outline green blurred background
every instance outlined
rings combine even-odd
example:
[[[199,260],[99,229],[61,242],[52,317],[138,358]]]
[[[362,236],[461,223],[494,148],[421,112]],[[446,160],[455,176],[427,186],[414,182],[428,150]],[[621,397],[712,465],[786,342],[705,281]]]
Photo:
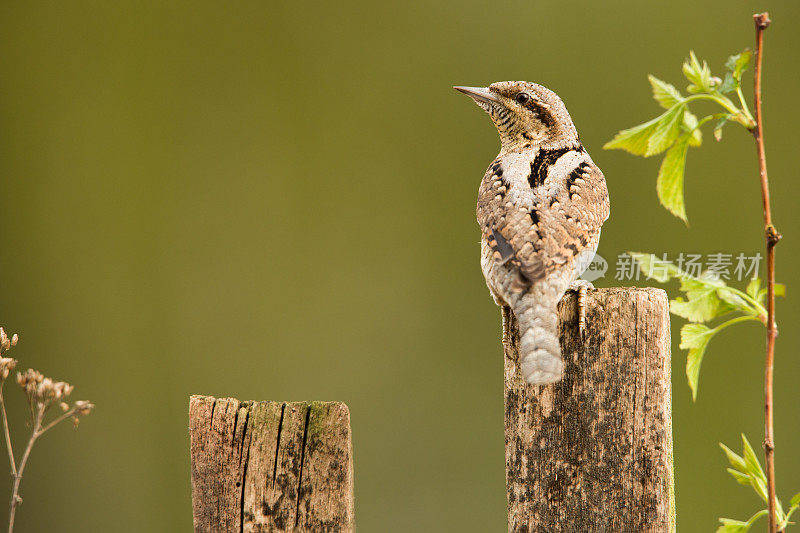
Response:
[[[190,393],[257,399],[337,399],[350,404],[355,449],[356,514],[359,531],[504,531],[505,523],[500,318],[480,275],[474,205],[479,180],[499,148],[489,118],[450,86],[520,78],[543,83],[562,95],[591,154],[607,176],[613,206],[599,252],[613,261],[622,250],[754,253],[762,248],[760,200],[752,138],[731,126],[721,142],[690,150],[686,186],[691,230],[659,206],[654,191],[658,162],[600,149],[615,132],[660,113],[649,94],[647,72],[684,87],[679,66],[691,47],[719,73],[726,57],[753,43],[752,12],[769,9],[774,22],[766,37],[765,119],[775,221],[786,237],[778,252],[778,278],[789,285],[789,299],[780,302],[776,376],[777,488],[785,501],[800,488],[797,304],[797,177],[798,4],[792,1],[679,2],[360,2],[314,3],[242,2],[4,2],[0,7],[0,323],[23,338],[15,354],[26,365],[77,385],[74,397],[94,400],[98,409],[74,432],[63,426],[37,444],[24,483],[18,531],[187,531],[191,526],[187,404]],[[693,406],[684,376],[685,355],[674,346],[674,430],[678,520],[682,531],[714,531],[717,516],[744,518],[760,508],[753,494],[730,479],[718,440],[738,448],[742,430],[757,444],[762,437],[763,329],[749,324],[715,338],[703,366],[699,399]],[[14,431],[22,435],[22,393],[9,390]],[[609,275],[598,286],[619,284]]]

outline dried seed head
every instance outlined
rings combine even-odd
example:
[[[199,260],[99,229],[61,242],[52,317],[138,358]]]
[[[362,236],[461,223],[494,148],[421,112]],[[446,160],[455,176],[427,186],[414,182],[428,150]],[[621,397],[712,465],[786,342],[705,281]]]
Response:
[[[69,406],[68,404],[64,402],[60,402],[59,406],[63,412],[65,412],[69,410]]]
[[[33,369],[29,369],[22,373],[17,373],[17,382],[30,398],[33,399],[38,387],[44,380],[44,376]]]
[[[28,394],[30,401],[37,403],[48,405],[54,401],[59,401],[69,395],[73,391],[73,386],[65,382],[56,382],[51,379],[32,369],[28,369],[25,373],[18,373],[17,378],[17,382],[24,391]]]
[[[95,405],[88,401],[81,400],[75,402],[74,406],[76,414],[83,416],[87,415],[91,412]]]
[[[70,395],[73,389],[73,386],[65,382],[57,382],[53,384],[53,395],[55,400],[59,400],[66,397]]]
[[[12,358],[0,358],[0,380],[4,380],[8,377],[10,373],[17,365],[18,361]]]
[[[5,351],[11,348],[11,341],[2,327],[0,327],[0,353]]]
[[[41,380],[37,379],[42,375],[36,372],[36,384],[31,388],[32,392],[32,398],[35,402],[47,405],[54,401],[58,401],[67,396],[71,393],[73,388],[70,384],[63,382],[55,382],[50,378],[43,376]],[[28,387],[25,391],[28,392]]]
[[[19,338],[17,334],[12,335],[10,339],[4,329],[5,328],[0,327],[0,353],[4,352],[8,350],[17,344]]]

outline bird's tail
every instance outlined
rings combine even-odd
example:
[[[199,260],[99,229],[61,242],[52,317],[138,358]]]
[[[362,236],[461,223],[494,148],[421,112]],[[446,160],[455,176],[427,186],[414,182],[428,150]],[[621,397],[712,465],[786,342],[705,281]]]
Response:
[[[548,283],[537,283],[518,299],[513,309],[518,321],[520,334],[519,355],[522,374],[527,382],[534,385],[554,383],[561,379],[564,365],[561,354],[558,332],[557,305],[564,293],[558,287]]]

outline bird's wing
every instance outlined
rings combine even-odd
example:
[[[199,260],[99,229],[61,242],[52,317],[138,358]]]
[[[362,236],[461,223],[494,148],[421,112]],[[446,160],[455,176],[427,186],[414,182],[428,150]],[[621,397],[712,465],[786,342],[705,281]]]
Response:
[[[567,199],[564,205],[565,216],[570,217],[579,221],[581,230],[590,238],[599,235],[602,224],[608,219],[610,212],[609,196],[604,176],[600,169],[586,155],[586,160],[581,161],[567,174],[556,176],[556,180],[563,180]]]
[[[484,239],[491,246],[495,260],[516,269],[528,284],[535,283],[557,269],[573,265],[576,258],[583,250],[598,245],[601,224],[608,218],[609,208],[608,195],[603,174],[584,153],[573,152],[572,156],[556,162],[547,171],[543,183],[532,190],[533,203],[522,202],[508,194],[508,186],[496,164],[490,167],[482,183],[478,203],[478,220],[482,228]]]
[[[509,191],[511,184],[503,178],[503,171],[499,162],[495,162],[488,169],[480,187],[477,208],[477,218],[480,225],[484,241],[492,248],[494,260],[518,272],[524,285],[533,283],[544,277],[545,271],[541,256],[541,238],[538,232],[538,220],[535,219],[536,211],[522,206],[518,197]]]

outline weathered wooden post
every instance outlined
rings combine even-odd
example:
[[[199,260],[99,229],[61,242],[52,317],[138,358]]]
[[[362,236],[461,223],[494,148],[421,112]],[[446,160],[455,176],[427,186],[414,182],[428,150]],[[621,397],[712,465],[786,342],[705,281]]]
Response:
[[[206,396],[192,396],[189,405],[191,453],[191,473],[194,526],[195,532],[287,532],[291,531],[336,532],[352,532],[354,528],[352,447],[348,407],[341,402],[241,402],[233,398],[217,399]]]
[[[518,332],[515,320],[510,321],[509,341],[505,347],[505,442],[509,532],[539,533],[576,532],[672,532],[675,528],[672,452],[669,316],[667,294],[661,289],[615,288],[588,291],[587,303],[587,328],[584,341],[578,337],[576,296],[570,292],[559,305],[561,347],[566,364],[564,379],[554,385],[534,387],[523,382],[518,366]]]

